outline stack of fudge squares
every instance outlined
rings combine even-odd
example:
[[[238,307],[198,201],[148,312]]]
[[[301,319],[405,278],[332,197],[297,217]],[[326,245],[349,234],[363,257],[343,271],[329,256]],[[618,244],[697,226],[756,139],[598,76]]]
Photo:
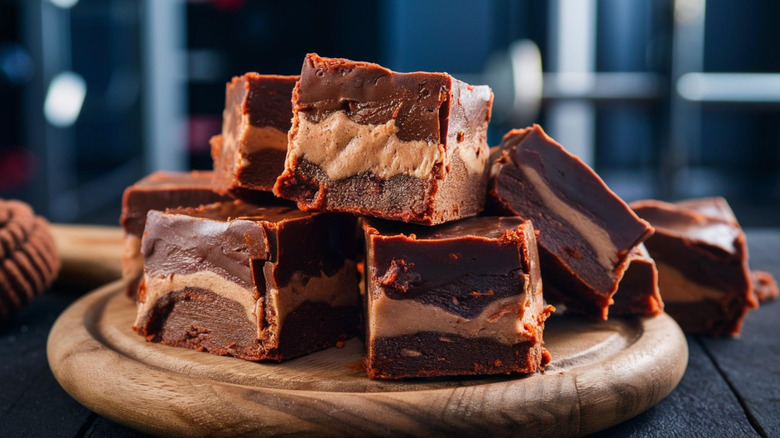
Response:
[[[445,73],[395,73],[378,65],[308,54],[299,76],[245,74],[227,83],[222,133],[211,140],[214,172],[154,173],[125,190],[121,222],[127,232],[123,274],[128,296],[136,300],[138,311],[134,329],[148,341],[256,361],[281,361],[342,344],[355,335],[365,339],[364,368],[371,379],[538,372],[551,360],[542,340],[545,321],[556,307],[602,321],[610,315],[657,315],[665,309],[658,287],[665,288],[663,269],[685,265],[663,257],[688,257],[673,245],[682,245],[709,263],[703,276],[679,272],[668,281],[684,283],[680,295],[698,287],[704,291],[671,300],[684,316],[697,299],[707,300],[707,316],[690,326],[717,334],[735,334],[745,311],[754,305],[743,235],[735,219],[717,219],[712,212],[695,213],[728,229],[733,243],[720,236],[708,247],[707,234],[654,211],[666,206],[639,203],[634,210],[612,192],[590,168],[545,134],[539,126],[510,131],[492,154],[486,141],[493,97],[490,87],[468,85]],[[719,272],[719,264],[734,265],[734,273],[722,273],[726,287],[706,272]],[[652,258],[663,260],[660,272]]]

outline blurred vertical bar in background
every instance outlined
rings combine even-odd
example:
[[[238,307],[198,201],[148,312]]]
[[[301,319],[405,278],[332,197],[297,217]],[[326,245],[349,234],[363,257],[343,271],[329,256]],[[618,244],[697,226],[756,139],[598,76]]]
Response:
[[[186,131],[186,111],[187,107],[186,84],[187,75],[186,50],[186,27],[185,2],[181,0],[143,0],[142,43],[145,54],[143,69],[143,86],[144,101],[143,116],[146,127],[144,139],[144,169],[146,173],[156,170],[183,170],[187,168]]]
[[[661,197],[665,199],[675,199],[680,196],[680,188],[688,185],[688,165],[692,155],[700,155],[701,113],[700,106],[696,103],[685,101],[677,92],[672,92],[670,106],[670,139],[661,155],[660,170],[660,181]],[[671,83],[676,84],[679,79],[688,72],[702,71],[704,62],[705,12],[706,0],[675,0],[673,12],[673,42],[671,68]]]
[[[588,90],[592,76],[587,74],[594,72],[595,62],[596,32],[596,0],[551,0],[549,15],[549,46],[548,59],[549,71],[557,71],[558,88],[566,90]],[[578,101],[565,101],[551,103],[547,110],[546,127],[551,136],[573,153],[590,165],[594,165],[595,111],[592,103],[584,100]]]

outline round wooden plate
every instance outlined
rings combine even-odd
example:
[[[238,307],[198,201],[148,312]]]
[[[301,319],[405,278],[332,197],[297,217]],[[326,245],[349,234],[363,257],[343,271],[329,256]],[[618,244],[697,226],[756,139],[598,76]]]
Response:
[[[394,382],[369,380],[360,366],[362,345],[358,340],[349,341],[340,349],[333,348],[280,364],[255,363],[150,343],[131,330],[136,308],[123,294],[121,282],[114,282],[81,298],[60,316],[48,338],[48,359],[55,376],[69,394],[95,412],[129,426],[153,434],[171,436],[295,435],[336,436],[395,436],[406,435],[443,436],[461,435],[572,436],[597,431],[637,415],[662,399],[677,385],[686,369],[688,353],[686,341],[677,324],[665,314],[653,318],[613,319],[604,323],[554,315],[548,321],[544,336],[553,359],[544,374],[473,378],[456,378]]]

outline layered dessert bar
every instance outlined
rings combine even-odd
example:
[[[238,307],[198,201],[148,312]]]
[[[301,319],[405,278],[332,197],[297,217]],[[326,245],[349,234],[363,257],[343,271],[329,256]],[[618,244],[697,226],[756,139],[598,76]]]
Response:
[[[552,304],[565,306],[567,312],[581,313],[599,319],[606,319],[612,299],[627,266],[632,249],[652,234],[653,228],[633,212],[618,196],[613,193],[593,170],[551,138],[537,125],[521,130],[513,130],[506,134],[499,149],[494,152],[488,191],[488,195],[493,209],[502,214],[518,216],[532,221],[539,234],[538,238],[540,261],[545,289],[545,299]]]
[[[490,87],[468,85],[444,73],[396,73],[375,64],[320,57],[309,53],[304,62],[300,79],[293,93],[293,119],[284,173],[277,180],[274,192],[279,196],[296,201],[300,209],[336,211],[430,225],[476,215],[483,209],[486,179],[486,165],[489,153],[486,138],[493,97]]]
[[[143,270],[143,259],[141,253],[141,239],[148,211],[180,207],[192,207],[227,199],[226,197],[216,193],[212,185],[213,173],[206,171],[174,172],[158,171],[145,177],[124,191],[120,223],[125,233],[125,246],[122,258],[122,277],[125,283],[127,297],[135,298]]]
[[[549,362],[549,355],[543,345],[544,322],[553,309],[543,302],[535,233],[531,223],[517,218],[478,217],[434,227],[409,226],[373,219],[363,221],[367,249],[365,269],[367,354],[365,364],[369,377],[387,379],[456,375],[534,373]]]
[[[667,313],[674,318],[686,333],[719,336],[725,335],[734,336],[740,333],[743,320],[749,309],[757,306],[751,282],[747,261],[747,248],[745,236],[722,198],[712,198],[707,202],[684,202],[677,205],[654,200],[640,201],[631,204],[632,208],[655,227],[655,235],[644,243],[656,263],[659,273],[659,285]]]
[[[256,73],[248,73],[241,76],[235,77],[227,84],[222,133],[211,140],[211,149],[215,173],[214,184],[221,192],[239,194],[248,190],[271,191],[278,176],[282,173],[287,150],[287,136],[291,125],[292,113],[292,91],[299,77],[295,76],[261,75]]]
[[[193,208],[150,212],[143,240],[144,276],[139,292],[135,330],[149,341],[250,360],[283,360],[329,347],[357,333],[359,321],[360,303],[354,248],[356,225],[355,218],[314,213],[306,213],[287,207],[258,207],[238,200]]]
[[[730,222],[739,228],[739,225],[736,216],[726,200],[722,197],[705,197],[679,201],[676,204],[682,207],[689,208],[705,215]],[[765,271],[751,270],[750,275],[753,286],[755,296],[759,302],[762,302],[774,299],[778,297],[778,288],[775,280],[771,273]]]
[[[640,244],[629,253],[629,263],[619,284],[618,290],[613,297],[614,303],[609,309],[609,315],[658,315],[663,311],[664,307],[663,301],[659,291],[658,278],[658,271],[654,261],[650,256],[644,244]]]

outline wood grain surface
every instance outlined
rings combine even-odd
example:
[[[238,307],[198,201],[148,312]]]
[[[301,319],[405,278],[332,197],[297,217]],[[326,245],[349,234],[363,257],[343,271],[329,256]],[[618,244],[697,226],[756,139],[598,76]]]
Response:
[[[86,287],[88,290],[107,283],[121,277],[121,259],[124,248],[124,234],[120,227],[82,225],[52,224],[51,231],[61,259],[62,265],[58,282],[65,285]]]
[[[666,314],[652,318],[622,319],[599,322],[556,316],[549,318],[544,338],[554,358],[544,374],[460,379],[415,380],[398,382],[371,381],[359,366],[363,348],[359,340],[348,341],[342,349],[334,348],[280,364],[254,363],[146,342],[131,330],[136,308],[122,293],[121,283],[115,282],[81,298],[59,317],[48,338],[48,359],[55,377],[68,393],[90,409],[113,420],[156,435],[179,436],[292,435],[327,436],[390,436],[413,435],[436,436],[474,435],[517,436],[575,436],[597,431],[635,416],[661,400],[680,382],[688,360],[687,342],[678,327]]]

